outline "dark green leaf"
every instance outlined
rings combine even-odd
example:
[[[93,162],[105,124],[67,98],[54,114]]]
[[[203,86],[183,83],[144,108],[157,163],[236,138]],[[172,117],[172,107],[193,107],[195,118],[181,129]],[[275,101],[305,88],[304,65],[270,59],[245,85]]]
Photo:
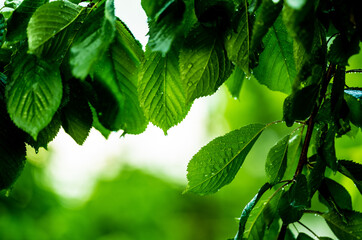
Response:
[[[303,141],[303,134],[302,129],[299,131],[294,131],[290,137],[288,149],[287,158],[287,168],[283,177],[283,179],[292,179],[294,176],[300,157],[301,151],[302,151]]]
[[[151,19],[155,17],[156,15],[164,6],[170,4],[168,3],[175,1],[173,0],[161,0],[157,1],[151,0],[141,0],[141,4],[149,19]]]
[[[328,58],[331,63],[344,66],[348,65],[348,61],[351,56],[355,54],[358,54],[360,50],[359,44],[359,40],[356,36],[350,40],[349,40],[345,37],[346,36],[341,34],[336,37],[333,42],[328,53]]]
[[[161,128],[166,133],[168,129],[182,121],[189,109],[186,105],[186,101],[181,82],[178,61],[178,54],[176,50],[172,50],[163,57],[161,53],[151,52],[147,48],[145,59],[142,65],[142,69],[140,73],[138,90],[142,108],[143,108],[146,115],[152,123]]]
[[[70,91],[70,97],[69,101],[66,106],[62,108],[61,117],[61,122],[65,132],[69,134],[74,140],[77,144],[82,145],[88,136],[89,132],[92,127],[93,119],[92,113],[88,103],[88,101],[83,92],[82,88],[76,79],[72,79]]]
[[[333,171],[337,171],[337,159],[335,149],[335,138],[336,130],[334,125],[332,124],[326,124],[325,126],[321,127],[321,135],[319,141],[318,152],[323,160],[326,162],[327,166],[333,170]]]
[[[46,0],[23,0],[21,4],[17,7],[10,17],[7,22],[7,32],[6,37],[7,41],[16,41],[26,39],[26,35],[27,33],[26,31],[28,23],[32,15],[36,10],[37,8],[41,6],[45,3],[49,1]]]
[[[232,65],[226,56],[226,52],[220,38],[219,37],[216,32],[211,29],[203,27],[202,25],[199,25],[190,32],[180,53],[180,70],[182,83],[186,94],[186,105],[190,104],[196,98],[213,94],[230,75],[232,72]]]
[[[9,83],[6,87],[7,108],[11,118],[18,127],[22,129],[36,139],[39,132],[49,124],[58,108],[62,98],[62,83],[59,69],[31,55],[25,55],[20,54],[12,65],[15,66],[10,77]]]
[[[239,67],[247,74],[250,75],[250,62],[249,58],[250,54],[250,37],[251,31],[250,27],[248,11],[247,7],[248,1],[246,0],[242,0],[238,14],[236,18],[238,21],[236,31],[231,31],[227,37],[227,39],[225,42],[225,46],[227,53],[229,59]]]
[[[312,240],[315,239],[306,234],[301,232],[301,233],[298,234],[297,240]]]
[[[295,120],[303,120],[307,118],[311,113],[315,105],[318,94],[319,89],[317,85],[312,85],[304,88],[293,93],[286,98],[284,102],[283,109],[283,117],[288,127],[292,125]]]
[[[264,38],[263,41],[265,45],[265,48],[261,55],[260,54],[259,64],[254,70],[254,74],[257,79],[260,83],[265,85],[272,90],[279,91],[289,94],[291,92],[294,79],[295,79],[296,73],[293,52],[293,44],[283,23],[280,16],[274,24],[270,29],[268,33]]]
[[[269,229],[274,223],[279,221],[277,207],[281,197],[283,191],[280,191],[270,197],[265,201],[260,202],[260,204],[252,210],[246,224],[244,233],[242,239],[265,239],[265,235],[270,234]]]
[[[125,133],[138,134],[145,130],[147,123],[138,98],[137,88],[138,82],[138,69],[143,56],[143,52],[141,47],[121,21],[117,21],[116,26],[116,37],[110,48],[103,57],[96,62],[93,69],[94,81],[92,84],[98,96],[98,101],[94,106],[98,113],[98,117],[101,123],[107,128],[116,131],[122,128]],[[103,95],[108,93],[108,96]]]
[[[257,124],[248,125],[213,140],[201,149],[191,160],[188,165],[187,170],[188,185],[185,191],[188,192],[193,192],[202,195],[214,193],[224,186],[230,183],[234,178],[252,147],[262,132],[265,128],[265,125]]]
[[[108,138],[111,133],[111,131],[103,126],[100,122],[98,118],[98,116],[96,110],[95,111],[94,107],[90,106],[91,112],[92,110],[93,122],[93,127],[101,133],[105,139],[109,139]]]
[[[271,184],[267,183],[260,188],[258,192],[254,197],[245,207],[242,212],[239,222],[239,229],[237,234],[235,238],[235,240],[242,240],[243,234],[245,229],[245,225],[248,219],[251,212],[262,196],[267,190],[271,188]]]
[[[311,166],[308,170],[307,178],[308,182],[308,187],[310,195],[310,198],[312,198],[314,194],[318,189],[324,178],[325,168],[326,170],[326,164],[324,160],[317,154],[316,154],[309,158],[309,161]]]
[[[182,23],[183,17],[185,10],[185,3],[181,0],[171,0],[168,5],[159,12],[156,16],[158,16],[156,19],[149,21],[149,36],[148,47],[153,51],[158,51],[165,55],[170,49],[173,42],[178,36],[182,34],[181,30],[183,27]]]
[[[348,210],[352,210],[352,202],[351,197],[347,190],[341,185],[333,180],[329,179],[330,178],[325,178],[322,182],[318,190],[322,197],[327,201],[327,205],[329,209],[333,209],[340,213],[341,211],[346,209]]]
[[[361,194],[362,194],[362,165],[351,161],[341,160],[339,160],[338,163],[338,171],[340,172],[349,178],[355,183]]]
[[[278,207],[278,211],[281,218],[284,224],[292,223],[298,221],[302,217],[304,209],[310,207],[310,200],[309,196],[307,179],[304,174],[299,174],[296,178],[293,184],[282,196],[279,202]]]
[[[353,88],[349,89],[344,90],[344,97],[347,103],[349,110],[349,117],[352,123],[357,126],[361,128],[362,128],[362,102],[361,104],[362,96],[362,89],[360,88]]]
[[[70,61],[72,68],[72,72],[74,76],[81,79],[85,79],[90,72],[91,72],[94,65],[105,53],[112,42],[115,35],[115,24],[116,18],[114,14],[114,0],[107,0],[102,5],[98,6],[94,12],[86,19],[78,33],[71,48]]]
[[[2,46],[5,40],[5,36],[6,26],[5,18],[3,14],[1,12],[0,15],[0,47]]]
[[[57,111],[51,121],[46,127],[39,132],[36,142],[30,135],[26,141],[26,142],[35,149],[36,153],[38,151],[40,147],[47,149],[48,145],[48,143],[52,141],[57,135],[61,127],[60,113],[59,115]]]
[[[79,6],[69,2],[65,1],[55,1],[43,5],[37,9],[30,19],[27,29],[29,52],[30,53],[40,56],[42,51],[42,47],[45,43],[53,38],[62,31],[75,21],[81,12],[82,8]]]
[[[331,100],[331,111],[333,114],[334,121],[337,125],[339,122],[342,104],[344,96],[345,76],[345,67],[341,66],[338,66],[336,70],[334,78],[332,87]]]
[[[353,211],[344,211],[344,215],[347,221],[347,222],[337,213],[333,211],[322,215],[329,226],[335,235],[340,239],[357,240],[362,239],[362,213]]]
[[[5,105],[3,101],[1,101],[0,110],[0,169],[0,190],[2,190],[10,187],[15,181],[24,167],[25,161],[26,150],[24,141],[25,139],[25,134],[15,126],[8,116]]]
[[[257,47],[261,42],[263,38],[268,31],[271,26],[272,26],[279,15],[282,9],[283,5],[283,1],[276,2],[272,0],[263,0],[261,4],[260,9],[256,17],[253,27],[252,35],[251,40],[251,49],[252,51],[256,49]]]
[[[246,78],[246,76],[244,72],[238,67],[235,67],[234,71],[233,72],[229,78],[225,83],[229,91],[233,98],[238,99],[239,99],[240,94],[243,83]]]
[[[265,165],[265,169],[266,175],[270,184],[274,185],[280,181],[284,175],[287,165],[287,158],[290,135],[288,135],[274,145],[269,151]]]

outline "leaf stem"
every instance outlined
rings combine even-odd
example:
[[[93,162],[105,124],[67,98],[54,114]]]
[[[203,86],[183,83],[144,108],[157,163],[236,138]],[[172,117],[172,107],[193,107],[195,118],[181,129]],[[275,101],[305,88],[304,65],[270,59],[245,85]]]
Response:
[[[319,236],[313,231],[308,227],[306,225],[299,221],[297,221],[299,224],[305,228],[311,233],[318,239],[319,239]]]
[[[315,123],[315,117],[316,119],[321,104],[325,96],[329,82],[334,74],[336,66],[332,63],[328,68],[328,69],[323,80],[321,89],[320,91],[319,100],[315,105],[311,115],[307,121],[306,120],[307,127],[308,125],[307,131],[302,149],[302,150],[297,168],[293,178],[295,179],[295,178],[301,173],[304,166],[307,162],[307,156],[310,143]]]

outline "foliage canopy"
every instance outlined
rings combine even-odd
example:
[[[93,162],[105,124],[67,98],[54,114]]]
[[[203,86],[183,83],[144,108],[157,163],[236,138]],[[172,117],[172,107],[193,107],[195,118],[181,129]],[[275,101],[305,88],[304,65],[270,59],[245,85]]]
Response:
[[[349,58],[359,52],[362,39],[362,17],[359,12],[362,7],[361,1],[317,0],[142,0],[142,6],[148,17],[149,29],[149,41],[144,51],[125,24],[115,16],[114,0],[80,1],[68,1],[24,0],[19,3],[7,0],[0,14],[0,121],[1,127],[0,150],[0,189],[9,188],[20,173],[25,162],[25,143],[35,148],[44,147],[55,137],[61,126],[79,144],[83,144],[93,126],[106,137],[113,131],[123,130],[123,134],[141,134],[149,122],[161,128],[165,133],[184,119],[195,99],[213,94],[225,82],[233,96],[239,96],[243,81],[252,75],[271,90],[286,93],[283,109],[283,121],[266,124],[250,124],[215,139],[201,149],[191,160],[188,166],[188,185],[185,191],[202,195],[213,193],[232,181],[264,129],[275,123],[283,123],[292,130],[271,148],[266,160],[265,170],[268,181],[244,209],[240,218],[239,230],[234,239],[294,239],[290,233],[289,225],[296,222],[306,213],[315,213],[322,216],[339,239],[361,239],[362,214],[352,209],[349,193],[342,185],[325,176],[327,171],[339,172],[352,180],[361,193],[362,164],[347,160],[340,160],[336,158],[335,138],[351,133],[351,127],[362,127],[362,85],[347,86],[345,75],[351,73],[362,73],[360,69],[346,70]],[[320,202],[328,206],[328,212],[322,213],[311,209],[311,198],[318,193]],[[294,138],[301,138],[294,150],[296,154],[289,154]],[[297,239],[312,239],[308,235],[301,233]],[[269,191],[274,192],[267,200],[262,196]],[[295,173],[289,177],[288,171]]]

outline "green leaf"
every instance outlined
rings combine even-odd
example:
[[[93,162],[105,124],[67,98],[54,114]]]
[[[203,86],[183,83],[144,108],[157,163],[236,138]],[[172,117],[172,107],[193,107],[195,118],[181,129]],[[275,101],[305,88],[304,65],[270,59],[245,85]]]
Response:
[[[362,165],[354,162],[353,161],[339,160],[338,163],[338,171],[349,178],[355,183],[361,194],[362,194]]]
[[[116,18],[114,14],[114,0],[107,0],[102,5],[98,6],[94,12],[86,19],[78,33],[70,50],[70,63],[72,67],[72,72],[74,76],[83,80],[91,72],[94,65],[105,53],[112,42],[115,35],[115,24]]]
[[[288,127],[292,126],[295,120],[303,120],[307,118],[311,114],[317,99],[319,88],[317,85],[312,85],[304,88],[293,93],[286,98],[284,102],[283,109],[283,119],[285,120]]]
[[[242,0],[239,6],[238,13],[236,17],[238,21],[237,24],[236,31],[231,31],[227,37],[225,42],[225,46],[227,53],[229,59],[239,67],[248,75],[250,74],[250,54],[251,56],[250,49],[250,36],[251,32],[249,20],[248,9],[247,10],[248,0]]]
[[[304,209],[310,207],[310,200],[309,196],[307,180],[304,174],[299,174],[296,178],[293,184],[282,196],[279,202],[278,207],[278,211],[281,218],[284,224],[292,223],[298,221],[302,217]]]
[[[233,131],[221,137],[215,139],[202,148],[200,150],[191,160],[188,165],[187,170],[188,185],[185,192],[193,192],[202,195],[218,192],[217,191],[222,187],[230,183],[234,178],[252,147],[255,143],[266,126],[259,124],[252,124]]]
[[[253,27],[251,41],[251,50],[255,50],[259,45],[271,26],[272,26],[279,15],[282,9],[283,5],[283,1],[276,2],[272,0],[263,0],[261,4],[260,9],[256,17]]]
[[[338,124],[341,117],[341,109],[344,97],[345,76],[345,67],[341,66],[338,66],[336,70],[333,82],[331,96],[331,111],[333,114],[333,118],[335,123]]]
[[[344,215],[346,218],[347,222],[337,213],[333,211],[322,215],[328,225],[336,236],[340,239],[342,239],[357,240],[362,238],[362,213],[353,211],[344,211]]]
[[[331,179],[327,178],[325,178],[322,182],[318,190],[321,195],[327,202],[327,206],[329,209],[333,209],[342,214],[340,210],[352,210],[352,200],[350,195],[346,189],[341,185],[335,181]]]
[[[161,53],[151,52],[147,48],[145,60],[142,65],[142,69],[139,76],[140,79],[138,88],[141,105],[146,115],[152,123],[161,128],[166,133],[168,129],[182,121],[189,109],[186,105],[186,100],[181,81],[178,62],[178,54],[176,50],[172,50],[163,57]]]
[[[186,39],[179,56],[180,62],[180,68],[181,78],[186,96],[186,105],[190,104],[194,99],[212,94],[225,82],[232,72],[232,64],[228,59],[223,45],[216,32],[211,29],[203,27],[202,25],[200,25],[191,31]]]
[[[5,41],[6,25],[5,18],[3,14],[1,12],[0,14],[0,47],[2,46]]]
[[[326,126],[321,128],[321,136],[319,142],[320,146],[318,146],[318,151],[322,159],[326,162],[327,166],[333,170],[333,171],[337,171],[337,159],[335,149],[335,140],[336,130],[334,125],[332,124],[327,124]]]
[[[312,240],[315,239],[306,234],[301,232],[301,233],[298,234],[297,240]]]
[[[92,84],[98,96],[98,103],[94,105],[98,113],[98,117],[101,123],[107,128],[116,131],[122,128],[125,133],[138,134],[144,131],[147,125],[147,121],[141,108],[137,90],[138,80],[138,70],[143,56],[143,52],[141,46],[134,38],[126,27],[121,21],[117,21],[116,26],[116,35],[114,43],[111,44],[110,48],[103,57],[96,62],[93,69],[94,81]]]
[[[62,107],[61,118],[61,122],[65,132],[69,134],[74,140],[77,144],[82,145],[88,136],[93,123],[93,118],[91,110],[89,106],[88,101],[84,94],[82,87],[77,81],[76,79],[72,79],[73,82],[70,83],[70,97],[69,101],[66,106]]]
[[[259,64],[254,70],[254,74],[257,79],[260,83],[265,85],[272,90],[276,91],[280,91],[288,94],[291,92],[293,83],[296,75],[295,65],[294,61],[293,52],[293,44],[283,23],[280,16],[274,24],[270,29],[268,33],[263,40],[265,46],[264,50],[260,56],[259,60]]]
[[[349,110],[349,117],[352,123],[360,128],[362,128],[362,105],[361,101],[362,97],[362,89],[360,88],[352,88],[344,90],[344,97],[347,103]]]
[[[268,181],[271,185],[274,185],[280,181],[284,175],[287,165],[287,158],[290,135],[288,135],[274,145],[270,150],[267,156],[267,159],[265,165],[265,170]]]
[[[269,234],[268,232],[270,228],[273,224],[273,222],[278,222],[279,220],[278,215],[278,211],[277,207],[279,202],[282,195],[282,191],[280,191],[273,195],[266,200],[261,202],[251,212],[246,224],[244,233],[242,239],[265,239],[264,237]]]
[[[45,3],[49,1],[45,0],[23,0],[21,3],[15,10],[10,17],[7,22],[7,32],[6,37],[7,41],[17,41],[26,39],[26,31],[28,23],[31,17],[38,7],[42,6]]]
[[[47,149],[48,145],[48,143],[52,141],[57,135],[61,127],[60,113],[56,112],[53,117],[50,123],[43,129],[39,132],[36,142],[32,137],[29,136],[26,140],[27,143],[34,148],[36,152],[38,151],[40,147]]]
[[[299,130],[301,131],[296,131],[291,134],[290,137],[288,148],[287,157],[287,166],[283,179],[292,179],[294,176],[300,158],[301,150],[302,152],[303,140],[303,129]]]
[[[11,118],[17,126],[27,132],[36,140],[38,133],[49,124],[58,108],[62,98],[62,83],[59,69],[31,55],[24,56],[20,54],[12,65],[16,67],[11,74],[9,83],[6,87],[6,92],[7,108]]]
[[[67,1],[55,1],[43,5],[37,9],[30,19],[27,29],[29,52],[30,53],[40,56],[43,50],[44,44],[50,40],[52,40],[55,36],[68,27],[76,20],[82,11],[81,7]],[[64,41],[70,41],[67,39],[60,39]],[[55,44],[60,45],[59,40]],[[70,43],[66,44],[70,46]]]
[[[346,36],[341,34],[334,39],[334,40],[332,44],[328,53],[328,58],[331,63],[338,65],[344,66],[348,65],[348,61],[351,56],[355,54],[358,54],[360,50],[359,44],[359,40],[356,36],[350,40],[348,40]]]
[[[0,104],[0,154],[0,190],[10,188],[20,174],[24,166],[25,162],[26,150],[24,141],[25,139],[25,134],[20,130],[16,127],[10,119],[3,101],[1,101]]]
[[[238,67],[235,67],[234,71],[233,72],[229,78],[225,83],[229,91],[233,98],[238,99],[239,99],[240,94],[243,83],[246,77],[245,73]]]
[[[237,234],[235,238],[235,240],[242,240],[243,234],[245,229],[245,225],[248,219],[251,212],[262,196],[267,190],[271,188],[271,184],[267,183],[260,188],[258,192],[254,197],[245,207],[242,212],[239,222],[239,229]]]
[[[310,198],[312,198],[314,194],[318,189],[324,178],[324,174],[326,169],[326,165],[325,161],[321,158],[319,154],[316,154],[309,158],[309,162],[311,167],[308,168],[307,178],[308,182],[308,189],[310,194]]]
[[[149,36],[148,47],[153,51],[157,51],[161,52],[164,56],[170,49],[174,41],[178,36],[182,34],[183,24],[182,26],[183,17],[185,10],[185,3],[181,0],[172,0],[163,8],[157,14],[154,20],[149,21]]]
[[[96,110],[95,111],[94,107],[90,106],[91,112],[92,110],[93,122],[93,127],[100,132],[105,139],[109,139],[108,138],[111,133],[111,131],[103,126],[100,122],[98,118],[98,116]]]
[[[175,1],[173,0],[161,0],[157,1],[151,0],[141,0],[141,4],[149,19],[151,19],[155,17],[156,15],[164,6],[170,4],[168,3]]]

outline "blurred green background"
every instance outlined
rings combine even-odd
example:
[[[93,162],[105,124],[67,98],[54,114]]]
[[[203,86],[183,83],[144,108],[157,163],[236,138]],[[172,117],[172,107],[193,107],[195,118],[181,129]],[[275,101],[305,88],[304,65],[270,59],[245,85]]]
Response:
[[[99,178],[90,196],[74,201],[62,196],[53,188],[47,173],[47,168],[52,151],[35,156],[29,148],[29,158],[23,173],[10,191],[0,193],[0,239],[9,240],[32,239],[36,240],[55,239],[144,240],[217,240],[235,237],[238,225],[237,220],[242,210],[266,180],[264,175],[264,164],[268,150],[278,140],[291,131],[281,123],[266,130],[247,158],[234,181],[214,195],[201,197],[191,194],[182,194],[187,179],[181,183],[172,178],[130,165],[123,165],[115,178]],[[208,118],[204,125],[210,136],[216,136],[248,124],[257,122],[268,123],[282,118],[282,104],[286,95],[270,91],[252,78],[245,80],[239,100],[234,100],[223,86],[209,105]],[[347,159],[362,163],[362,135],[360,129],[354,129],[358,134],[354,137],[342,137],[336,141],[338,159]],[[351,181],[341,175],[331,173],[330,177],[341,182],[351,194],[353,205],[356,210],[362,211],[362,200],[361,196]],[[303,217],[302,222],[311,227],[317,234],[333,236],[320,217],[312,215]],[[351,58],[350,68],[361,68],[362,54]],[[346,82],[351,86],[362,79],[362,75],[349,74]],[[325,207],[314,201],[312,209],[326,211]],[[296,225],[293,231],[306,231],[300,226]]]

